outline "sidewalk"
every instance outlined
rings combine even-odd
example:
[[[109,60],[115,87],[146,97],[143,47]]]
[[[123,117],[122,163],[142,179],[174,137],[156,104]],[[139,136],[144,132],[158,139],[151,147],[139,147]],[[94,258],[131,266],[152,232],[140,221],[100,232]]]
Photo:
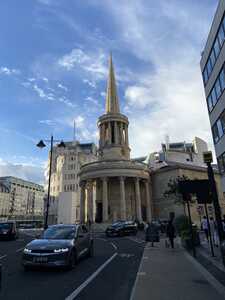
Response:
[[[152,248],[149,242],[145,249],[130,300],[147,300],[151,299],[156,300],[210,300],[214,299],[219,300],[225,299],[225,287],[221,284],[204,268],[195,260],[182,248],[177,245],[175,249],[165,248],[165,240],[162,239],[161,243]]]

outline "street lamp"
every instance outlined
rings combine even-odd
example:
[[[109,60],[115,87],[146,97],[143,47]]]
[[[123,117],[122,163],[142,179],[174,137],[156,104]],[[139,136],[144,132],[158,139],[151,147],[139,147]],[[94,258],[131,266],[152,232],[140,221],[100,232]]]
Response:
[[[46,211],[44,223],[44,229],[47,229],[48,227],[48,218],[50,202],[50,190],[51,178],[52,166],[52,162],[53,144],[54,142],[58,143],[60,143],[56,146],[60,148],[64,148],[66,147],[65,143],[61,140],[61,141],[53,139],[53,135],[51,135],[51,139],[49,140],[40,140],[38,144],[36,146],[42,149],[42,148],[46,147],[46,144],[43,142],[49,143],[50,141],[50,161],[49,170],[48,187],[48,193],[47,198]]]

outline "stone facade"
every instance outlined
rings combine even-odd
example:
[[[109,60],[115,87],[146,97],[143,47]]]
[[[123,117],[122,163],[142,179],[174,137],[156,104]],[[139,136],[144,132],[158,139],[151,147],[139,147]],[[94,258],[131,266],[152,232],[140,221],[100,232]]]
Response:
[[[65,142],[65,148],[60,148],[56,146],[53,147],[52,166],[52,170],[50,194],[49,220],[49,224],[62,223],[73,223],[80,220],[80,189],[78,175],[80,169],[83,164],[92,162],[97,160],[97,147],[92,143],[80,143],[77,141],[72,142]],[[48,180],[48,171],[46,175]]]
[[[156,219],[168,219],[170,212],[174,212],[176,216],[187,214],[186,208],[182,205],[175,204],[175,197],[164,197],[164,193],[168,188],[168,183],[170,179],[175,179],[179,176],[183,176],[183,175],[192,180],[197,179],[208,179],[207,171],[206,167],[202,167],[192,166],[185,164],[174,163],[167,166],[156,171],[152,175],[153,197],[153,214]],[[191,205],[191,211],[192,219],[194,223],[199,224],[202,216],[205,215],[203,205],[198,205],[196,201]],[[225,214],[225,201],[221,185],[221,178],[218,172],[214,170],[215,178],[217,186],[218,196],[222,214]],[[209,215],[214,215],[213,204],[208,204]],[[201,212],[201,214],[198,213]]]
[[[128,133],[129,122],[127,117],[120,113],[119,102],[116,89],[115,78],[112,61],[112,57],[110,57],[109,72],[106,100],[106,112],[98,119],[98,126],[100,134],[99,147],[99,154],[97,162],[86,164],[81,168],[80,175],[81,194],[80,207],[81,220],[85,221],[89,220],[99,222],[109,222],[120,219],[137,219],[140,221],[150,221],[152,216],[151,205],[151,187],[149,170],[147,164],[130,161],[130,153]]]

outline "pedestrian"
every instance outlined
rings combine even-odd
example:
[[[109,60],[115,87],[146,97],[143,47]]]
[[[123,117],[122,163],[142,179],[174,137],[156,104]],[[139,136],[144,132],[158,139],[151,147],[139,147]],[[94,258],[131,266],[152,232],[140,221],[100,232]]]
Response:
[[[204,231],[207,241],[209,241],[209,233],[208,222],[206,216],[204,216],[202,220],[202,223],[201,223],[203,231]]]
[[[175,228],[173,224],[173,221],[171,220],[169,220],[166,230],[167,236],[169,240],[171,248],[174,248],[174,244],[175,232]]]
[[[215,222],[213,218],[214,217],[210,217],[209,223],[210,225],[210,231],[213,242],[213,243],[217,248],[218,246],[218,240],[217,227]]]
[[[224,236],[225,236],[225,215],[223,215],[222,223]]]

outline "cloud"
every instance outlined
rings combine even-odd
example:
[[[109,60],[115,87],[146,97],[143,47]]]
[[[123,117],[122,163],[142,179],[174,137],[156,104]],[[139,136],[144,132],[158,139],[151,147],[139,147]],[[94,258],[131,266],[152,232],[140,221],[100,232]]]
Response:
[[[42,124],[50,126],[54,126],[55,125],[55,121],[51,120],[50,120],[46,119],[48,120],[39,120],[39,123]]]
[[[45,167],[26,164],[11,163],[4,160],[0,158],[0,176],[12,176],[16,177],[36,183],[41,184],[45,183],[44,182],[44,168]]]
[[[92,80],[88,79],[84,79],[84,83],[85,82],[89,84],[92,83],[93,85],[93,81],[105,79],[107,75],[108,71],[106,55],[104,54],[103,50],[99,49],[97,52],[93,53],[87,53],[83,51],[84,50],[78,48],[74,48],[70,53],[65,55],[58,60],[58,65],[64,68],[69,71],[75,70],[78,69],[84,71],[92,77]]]
[[[149,67],[140,69],[136,73],[135,69],[129,78],[135,79],[133,83],[128,81],[125,87],[124,94],[125,102],[124,107],[130,121],[130,141],[132,150],[132,156],[143,155],[160,148],[166,134],[170,136],[170,141],[190,141],[196,136],[203,138],[212,146],[212,141],[199,64],[201,49],[203,45],[203,37],[209,28],[209,20],[206,7],[204,16],[199,21],[196,6],[201,4],[191,4],[181,1],[174,1],[171,5],[162,0],[149,2],[147,6],[144,1],[122,1],[114,5],[114,1],[109,0],[103,4],[109,17],[117,28],[117,40],[121,41],[121,48],[125,49],[141,63]]]
[[[57,86],[59,86],[57,87],[67,92],[68,90],[68,88],[64,85],[63,85],[60,83],[59,82]]]
[[[9,76],[12,75],[19,75],[21,73],[20,70],[16,69],[11,69],[7,67],[0,67],[0,74],[9,75]]]

